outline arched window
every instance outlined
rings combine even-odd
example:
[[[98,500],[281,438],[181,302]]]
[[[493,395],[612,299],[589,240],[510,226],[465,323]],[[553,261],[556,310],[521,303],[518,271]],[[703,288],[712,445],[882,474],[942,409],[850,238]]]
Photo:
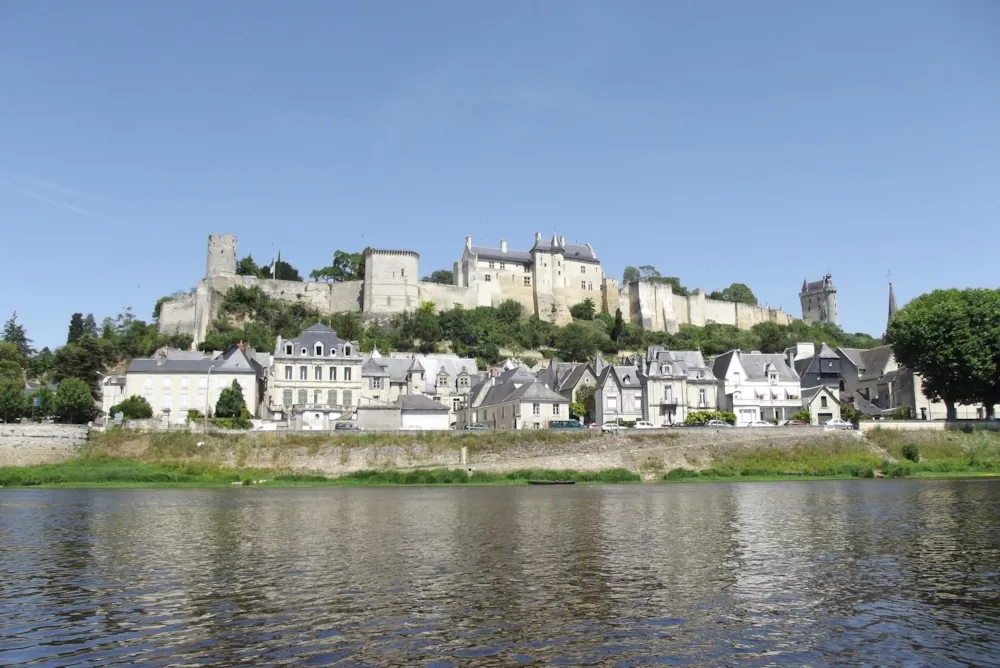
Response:
[[[317,342],[314,348],[314,352],[315,356],[322,356],[323,354],[323,347],[322,343]]]

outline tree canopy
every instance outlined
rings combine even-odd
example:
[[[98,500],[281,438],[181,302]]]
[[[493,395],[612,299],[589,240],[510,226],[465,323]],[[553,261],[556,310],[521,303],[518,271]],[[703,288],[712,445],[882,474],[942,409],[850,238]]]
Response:
[[[932,399],[939,399],[946,404],[948,419],[956,419],[956,403],[974,404],[981,401],[991,415],[993,404],[1000,402],[1000,290],[977,289],[933,291],[916,298],[897,311],[889,324],[887,337],[898,363],[922,375],[924,394]]]
[[[423,282],[427,282],[439,284],[450,285],[454,285],[454,272],[451,270],[435,270],[430,275],[426,276],[421,279]]]
[[[317,281],[336,282],[357,281],[364,280],[365,268],[365,257],[367,249],[359,253],[351,253],[340,250],[335,250],[331,265],[310,272],[310,278]]]
[[[97,408],[88,383],[80,378],[66,378],[60,384],[55,397],[55,412],[60,421],[70,423],[85,423],[94,418],[97,412]]]
[[[31,341],[27,336],[24,326],[17,323],[17,314],[15,311],[10,318],[5,323],[3,331],[3,342],[15,345],[23,357],[27,358],[33,354],[34,350],[31,346]]]
[[[685,296],[690,294],[688,289],[682,285],[678,277],[663,276],[653,265],[641,265],[637,268],[632,266],[625,267],[623,274],[623,283],[629,283],[641,280],[670,285],[674,294]]]
[[[274,275],[272,277],[272,264],[267,264],[259,267],[251,255],[248,255],[237,262],[236,271],[238,275],[254,276],[260,278],[301,282],[302,278],[298,270],[287,262],[279,258],[273,264]]]
[[[570,307],[570,312],[572,317],[576,319],[585,320],[593,320],[595,315],[595,310],[596,310],[594,302],[590,297],[581,302]]]
[[[752,305],[754,306],[758,305],[758,300],[750,288],[746,285],[742,283],[733,283],[725,289],[711,292],[708,296],[709,299]]]

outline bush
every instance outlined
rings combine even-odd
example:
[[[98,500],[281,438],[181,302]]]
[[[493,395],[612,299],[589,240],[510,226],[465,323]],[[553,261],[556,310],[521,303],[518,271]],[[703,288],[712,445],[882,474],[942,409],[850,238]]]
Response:
[[[696,411],[688,413],[685,419],[684,424],[688,426],[701,426],[712,420],[721,420],[731,425],[736,423],[736,417],[734,413],[725,411]]]
[[[109,417],[115,417],[119,412],[123,414],[123,418],[128,420],[137,419],[147,419],[152,418],[153,414],[152,408],[148,402],[143,396],[134,395],[111,407],[109,411]]]
[[[587,297],[584,301],[571,306],[570,313],[573,318],[583,320],[593,320],[595,315],[595,304],[593,300]]]
[[[792,415],[789,419],[797,421],[803,421],[808,423],[812,423],[812,417],[810,412],[806,410],[802,410]]]
[[[663,480],[667,481],[674,480],[679,480],[695,478],[700,476],[699,472],[691,469],[681,468],[670,469],[663,477]]]
[[[66,378],[60,384],[55,395],[55,413],[61,422],[82,424],[86,423],[96,415],[97,409],[90,387],[84,380],[77,378]]]
[[[213,425],[221,429],[239,429],[246,430],[252,428],[252,423],[250,419],[242,416],[238,417],[230,418],[214,418],[210,420]]]
[[[919,447],[914,444],[905,444],[901,451],[903,457],[915,463],[920,461]]]
[[[215,414],[217,418],[237,418],[242,419],[249,418],[250,415],[247,409],[242,389],[238,381],[234,379],[231,385],[221,391],[219,399],[216,405]]]

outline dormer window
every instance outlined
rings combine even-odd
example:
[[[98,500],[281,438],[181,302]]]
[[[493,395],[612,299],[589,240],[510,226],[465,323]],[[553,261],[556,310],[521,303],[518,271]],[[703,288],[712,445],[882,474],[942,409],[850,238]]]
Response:
[[[337,352],[335,347],[333,346],[331,346],[330,351],[329,350],[331,358],[332,357],[337,355]]]
[[[350,345],[345,345],[344,348],[344,355],[349,356],[352,354],[352,349]]]
[[[773,372],[769,372],[768,376],[770,384],[775,385],[777,384],[778,380],[778,375],[776,372],[772,371]]]
[[[302,347],[300,352],[301,356],[305,356],[309,353],[308,352],[307,348],[303,347]]]
[[[671,366],[665,363],[661,365],[661,373],[664,375],[671,375],[672,371]]]
[[[317,342],[315,345],[314,351],[314,355],[317,356],[322,356],[323,354],[323,346],[322,344]]]
[[[293,355],[294,353],[294,348],[292,343],[287,343],[285,346],[285,354],[288,355]]]
[[[444,374],[438,376],[437,381],[437,387],[447,387],[449,384],[449,377]]]
[[[697,377],[699,379],[704,379],[705,377],[705,376],[704,372],[698,372]]]

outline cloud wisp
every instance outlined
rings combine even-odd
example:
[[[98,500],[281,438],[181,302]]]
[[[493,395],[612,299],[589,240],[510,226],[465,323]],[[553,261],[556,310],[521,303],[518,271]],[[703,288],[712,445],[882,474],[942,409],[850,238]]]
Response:
[[[114,205],[124,207],[125,205],[60,186],[60,185],[32,177],[4,174],[5,178],[0,181],[0,187],[23,196],[82,216],[114,223],[128,222],[121,218],[111,216],[92,210],[93,207],[86,208],[72,201],[73,198],[89,201],[96,204]],[[51,193],[38,192],[39,190],[47,190]],[[50,193],[61,195],[63,197],[57,197]]]

